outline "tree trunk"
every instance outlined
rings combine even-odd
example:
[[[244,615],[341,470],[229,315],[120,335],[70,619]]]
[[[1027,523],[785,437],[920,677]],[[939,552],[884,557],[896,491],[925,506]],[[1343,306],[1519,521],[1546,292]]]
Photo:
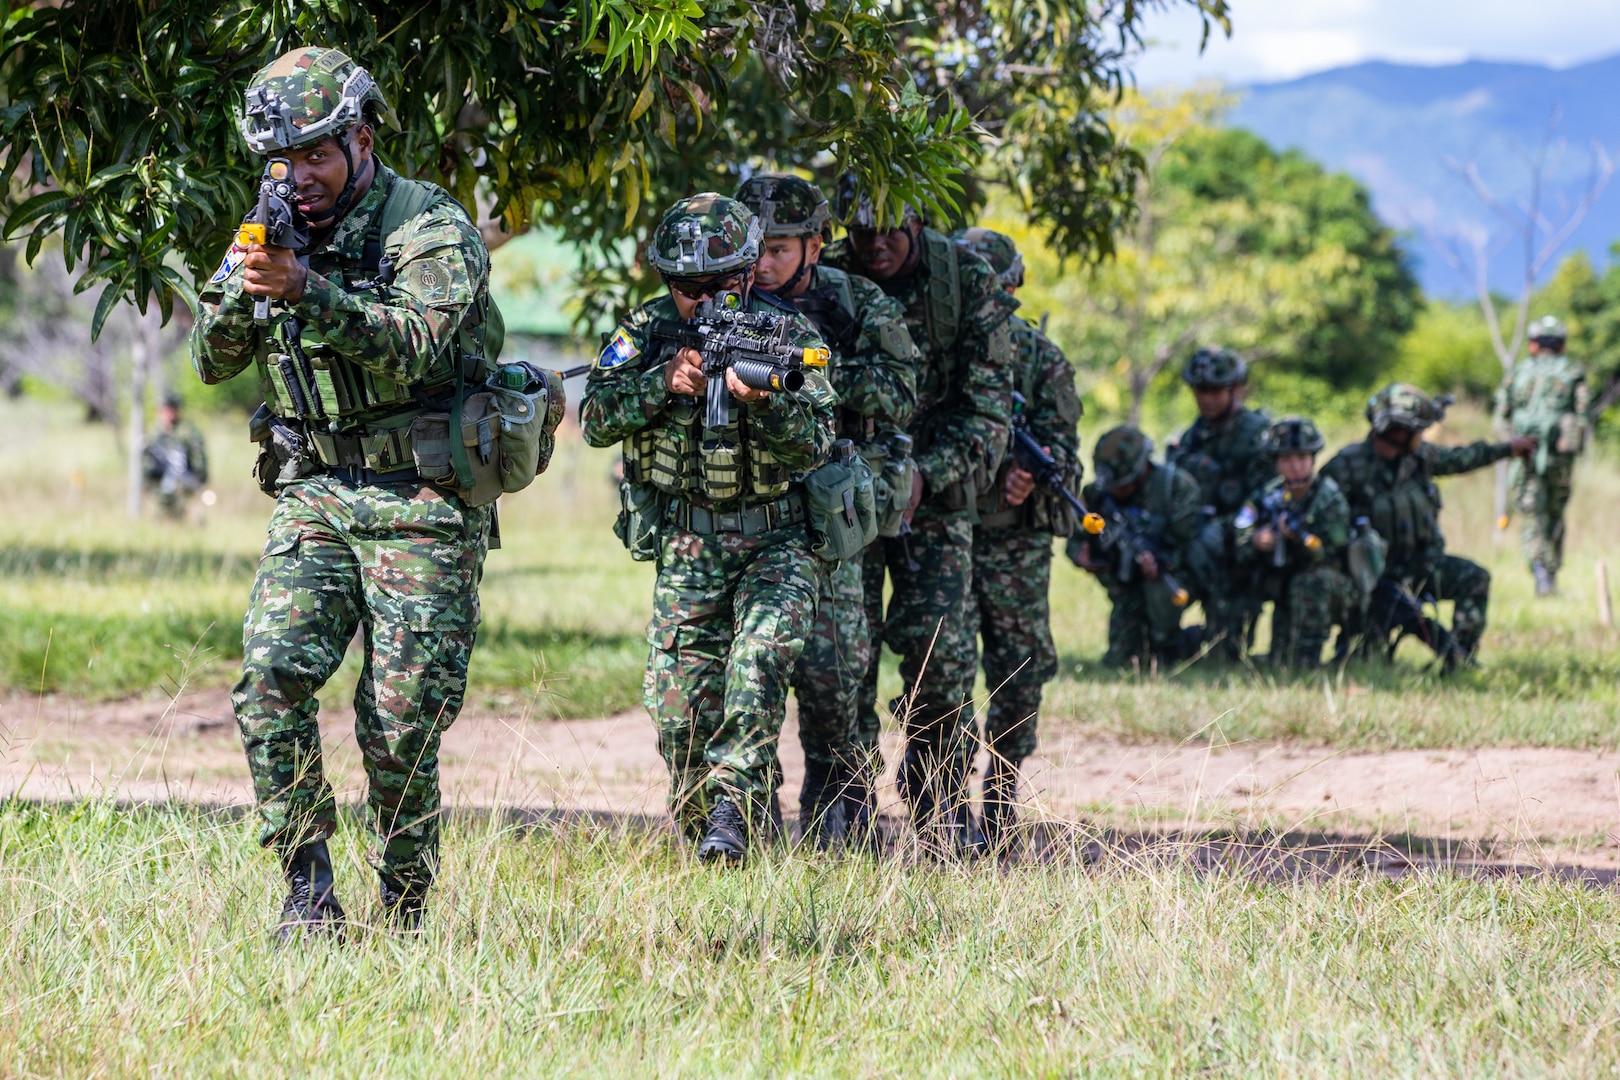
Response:
[[[150,369],[157,363],[160,350],[161,325],[156,303],[151,303],[146,314],[137,316],[131,342],[130,401],[127,434],[127,470],[126,515],[131,521],[140,518],[143,489],[144,420],[147,401],[147,386]]]

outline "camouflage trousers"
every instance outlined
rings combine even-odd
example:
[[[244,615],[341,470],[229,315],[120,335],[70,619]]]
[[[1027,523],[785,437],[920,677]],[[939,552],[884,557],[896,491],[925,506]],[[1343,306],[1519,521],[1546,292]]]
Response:
[[[964,776],[975,747],[972,712],[969,704],[978,664],[977,635],[968,616],[973,572],[973,526],[968,520],[917,517],[906,545],[897,538],[881,538],[869,548],[863,570],[863,582],[873,642],[882,641],[900,655],[905,692],[889,706],[901,718],[908,748]],[[855,730],[856,751],[875,762],[879,721],[876,707],[879,651],[875,646],[861,695]],[[885,570],[894,586],[887,612],[881,604]],[[917,569],[911,569],[906,556],[908,547]]]
[[[1359,614],[1363,596],[1349,575],[1331,566],[1318,566],[1293,572],[1268,573],[1261,577],[1252,593],[1256,606],[1267,600],[1274,602],[1270,659],[1275,663],[1305,669],[1319,667],[1323,649],[1337,624],[1342,624]]]
[[[336,824],[333,792],[323,773],[316,693],[336,671],[357,628],[363,633],[364,662],[354,700],[356,737],[367,775],[369,819],[377,840],[369,859],[380,871],[404,884],[426,887],[436,870],[440,808],[438,752],[441,737],[460,712],[479,619],[478,591],[493,513],[423,485],[356,485],[322,475],[285,486],[277,498],[244,626],[244,670],[231,695],[255,789],[263,843],[284,855],[310,840],[331,836]]]
[[[1237,569],[1232,558],[1231,517],[1205,519],[1189,551],[1187,585],[1194,588],[1205,616],[1203,641],[1212,645],[1210,656],[1237,662],[1247,649],[1260,606],[1249,589],[1248,574]]]
[[[864,602],[861,561],[854,558],[823,574],[815,621],[791,680],[798,702],[800,741],[807,763],[829,767],[850,763],[855,719],[861,689],[871,660],[871,645]]]
[[[1426,565],[1399,568],[1405,572],[1387,573],[1378,583],[1367,605],[1365,617],[1346,620],[1346,638],[1364,634],[1366,644],[1375,649],[1397,629],[1422,641],[1439,655],[1452,639],[1469,658],[1476,654],[1485,629],[1491,577],[1486,569],[1468,559],[1442,554]],[[1437,620],[1422,613],[1422,605],[1429,601],[1454,600],[1453,624],[1449,633]]]
[[[1561,569],[1564,535],[1564,514],[1571,495],[1575,456],[1566,454],[1550,454],[1545,471],[1539,475],[1521,461],[1513,462],[1511,480],[1515,508],[1521,517],[1520,539],[1523,555],[1530,564],[1540,562],[1554,575]]]
[[[804,526],[793,526],[749,536],[733,533],[710,535],[670,529],[662,539],[648,640],[651,647],[643,700],[657,728],[659,748],[671,775],[669,807],[678,827],[691,840],[701,839],[713,803],[723,796],[734,800],[757,826],[762,822],[781,779],[777,751],[790,679],[815,620],[818,593],[828,568],[811,554]]]
[[[992,753],[1015,765],[1034,752],[1037,744],[1037,725],[1044,684],[1056,676],[1059,663],[1050,630],[1049,595],[1053,539],[1050,533],[1014,528],[975,529],[973,553],[973,614],[982,640],[983,668],[990,697],[983,742]]]
[[[1108,627],[1108,646],[1102,662],[1107,666],[1118,668],[1138,666],[1145,671],[1154,663],[1163,668],[1178,662],[1181,650],[1181,621],[1184,608],[1175,605],[1170,589],[1160,580],[1146,580],[1139,575],[1131,584],[1125,585],[1110,577],[1104,583],[1112,604]]]

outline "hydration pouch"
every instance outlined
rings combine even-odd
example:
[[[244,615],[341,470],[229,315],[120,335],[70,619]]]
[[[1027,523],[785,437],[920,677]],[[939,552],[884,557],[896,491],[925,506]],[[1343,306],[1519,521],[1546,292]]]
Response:
[[[825,562],[835,563],[858,556],[878,535],[873,473],[848,440],[838,440],[834,445],[834,459],[807,475],[804,485],[812,553]]]
[[[620,483],[621,508],[614,526],[615,533],[635,561],[651,561],[657,558],[661,544],[661,532],[666,502],[664,494],[650,484],[626,480]]]
[[[1356,519],[1346,554],[1346,569],[1364,600],[1369,598],[1384,572],[1387,562],[1387,543],[1378,531],[1372,528],[1366,517]]]
[[[501,365],[485,384],[499,415],[499,471],[502,490],[510,494],[526,487],[549,465],[555,446],[555,433],[563,417],[566,401],[563,385],[557,373],[524,363]],[[468,442],[469,454],[474,443]]]
[[[424,482],[452,490],[470,506],[481,506],[495,501],[503,492],[500,445],[502,415],[495,394],[482,391],[466,397],[461,409],[462,424],[458,433],[467,457],[472,484],[466,487],[457,482],[452,441],[452,415],[444,413],[426,413],[416,417],[409,426],[412,455],[417,472]]]
[[[1563,454],[1580,454],[1584,448],[1586,435],[1586,425],[1582,417],[1576,413],[1566,413],[1559,418],[1557,429],[1556,452]]]

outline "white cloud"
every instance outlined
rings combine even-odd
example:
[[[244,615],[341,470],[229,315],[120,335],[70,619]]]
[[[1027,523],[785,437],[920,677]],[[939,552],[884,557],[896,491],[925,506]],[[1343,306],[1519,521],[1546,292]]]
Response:
[[[1200,20],[1181,0],[1172,0],[1176,5],[1167,12],[1150,14],[1144,27],[1150,46],[1134,68],[1140,85],[1151,86],[1216,78],[1235,83],[1281,80],[1371,59],[1423,64],[1455,63],[1469,58],[1508,60],[1565,66],[1620,52],[1620,4],[1613,0],[1540,0],[1529,17],[1523,0],[1231,0],[1234,36],[1228,40],[1216,31],[1202,57],[1198,52]]]

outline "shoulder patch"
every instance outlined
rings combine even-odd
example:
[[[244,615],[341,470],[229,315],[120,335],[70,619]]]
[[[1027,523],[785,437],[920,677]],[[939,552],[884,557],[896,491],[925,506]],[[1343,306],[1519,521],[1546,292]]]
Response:
[[[1258,517],[1257,511],[1251,504],[1245,503],[1234,519],[1234,526],[1239,529],[1251,528],[1256,522]]]
[[[598,370],[607,370],[617,367],[639,355],[640,351],[625,328],[620,327],[611,336],[599,355],[595,365]]]
[[[218,284],[226,281],[244,261],[246,253],[245,249],[233,243],[226,253],[219,267],[210,280],[210,284]]]
[[[897,359],[910,359],[916,351],[909,333],[901,321],[890,319],[881,323],[878,330],[879,344],[884,352]]]

